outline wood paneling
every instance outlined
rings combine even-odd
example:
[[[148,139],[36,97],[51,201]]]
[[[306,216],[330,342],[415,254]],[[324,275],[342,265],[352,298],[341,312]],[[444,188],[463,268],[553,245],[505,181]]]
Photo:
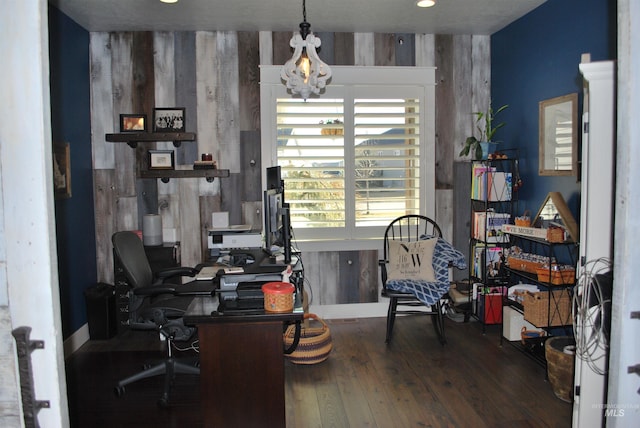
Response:
[[[375,51],[374,66],[392,66],[396,65],[395,36],[393,33],[375,33],[374,36]]]
[[[133,90],[133,67],[132,52],[133,36],[131,32],[122,32],[120,33],[111,33],[111,61],[113,96],[113,109],[112,116],[115,123],[119,123],[119,114],[133,112],[132,94]],[[132,156],[131,149],[126,144],[114,144],[115,162],[115,184],[120,197],[135,196],[136,157]]]
[[[197,87],[196,33],[192,32],[176,32],[174,35],[174,44],[175,94],[175,106],[184,107],[186,111],[185,116],[185,129],[189,131],[194,131],[198,129],[200,116],[197,109],[197,102],[199,94]],[[179,165],[192,165],[195,160],[199,160],[199,154],[205,151],[199,152],[200,142],[201,138],[197,133],[197,141],[192,141],[182,142],[181,146],[177,149],[176,163]],[[207,120],[206,116],[202,120]]]
[[[349,33],[339,32],[334,34],[334,38],[333,42],[334,48],[334,65],[354,65],[354,33]]]
[[[114,168],[114,145],[105,141],[105,134],[114,132],[113,109],[112,77],[111,66],[111,47],[109,34],[105,32],[90,33],[90,71],[91,115],[91,138],[93,165],[93,169],[105,169]]]
[[[291,55],[289,40],[294,32],[197,32],[91,33],[92,148],[94,156],[98,259],[101,279],[108,280],[112,274],[110,236],[120,228],[138,229],[143,213],[159,211],[165,228],[179,228],[183,264],[198,264],[206,253],[206,232],[213,211],[229,211],[231,223],[252,223],[261,226],[261,191],[259,75],[258,63],[282,65]],[[464,139],[472,130],[473,120],[471,113],[489,100],[489,36],[440,36],[421,34],[319,33],[324,49],[321,55],[329,64],[405,66],[437,65],[436,110],[436,218],[445,231],[453,231],[453,163]],[[116,130],[120,113],[144,111],[151,119],[153,106],[186,107],[186,128],[197,133],[197,142],[184,142],[179,149],[163,141],[158,146],[175,150],[177,167],[189,167],[203,152],[212,153],[221,168],[230,169],[230,177],[210,183],[203,179],[174,179],[167,183],[156,180],[136,180],[136,161],[146,160],[146,152],[153,144],[141,144],[134,150],[124,144],[104,143],[104,134]],[[377,301],[377,258],[365,253],[326,252],[305,254],[305,266],[317,303],[328,304],[351,301]]]
[[[305,252],[303,256],[305,269],[305,281],[311,288],[311,294],[313,298],[313,304],[327,305],[349,303],[378,302],[378,281],[377,250],[364,250],[360,251]]]
[[[238,54],[239,94],[239,127],[240,131],[254,131],[260,129],[260,102],[259,71],[260,49],[259,37],[257,32],[238,32]]]
[[[96,249],[98,282],[113,283],[113,258],[111,241],[111,237],[115,230],[115,205],[116,201],[114,185],[114,169],[98,169],[94,171],[94,197],[95,205]]]

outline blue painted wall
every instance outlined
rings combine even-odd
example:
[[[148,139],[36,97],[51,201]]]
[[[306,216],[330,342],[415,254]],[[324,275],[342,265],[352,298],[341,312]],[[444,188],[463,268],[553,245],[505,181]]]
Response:
[[[65,339],[87,322],[84,294],[86,288],[95,284],[97,279],[93,189],[90,112],[89,33],[53,6],[49,10],[50,65],[52,142],[68,142],[70,146],[71,182],[72,198],[55,200],[55,208],[59,275],[63,333]]]
[[[497,107],[506,104],[511,106],[498,117],[507,124],[499,133],[497,139],[503,141],[503,147],[518,148],[520,157],[520,170],[524,185],[519,194],[519,212],[529,209],[534,216],[549,191],[561,191],[575,217],[579,219],[579,196],[580,184],[577,177],[538,177],[538,103],[543,100],[575,92],[579,93],[579,119],[582,114],[582,78],[578,67],[583,53],[590,53],[592,61],[616,59],[616,23],[615,0],[549,0],[538,8],[491,36],[491,82],[493,106]]]

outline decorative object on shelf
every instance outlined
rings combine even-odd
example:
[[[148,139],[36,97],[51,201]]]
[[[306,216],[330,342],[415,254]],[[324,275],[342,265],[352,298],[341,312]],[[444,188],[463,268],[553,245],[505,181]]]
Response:
[[[53,145],[53,162],[54,184],[54,195],[56,199],[71,198],[71,178],[70,155],[70,147],[69,143],[57,143]]]
[[[578,242],[579,238],[579,229],[576,222],[563,197],[560,192],[550,192],[545,199],[533,220],[533,226],[541,228],[548,228],[552,226],[559,227],[567,231],[570,237],[574,242]],[[547,235],[545,230],[545,239],[547,239]]]
[[[514,222],[516,226],[526,227],[530,227],[531,226],[531,222],[530,211],[526,209],[522,216],[519,216],[515,217]]]
[[[154,108],[154,114],[153,118],[154,124],[153,128],[155,133],[168,132],[168,133],[175,132],[185,132],[185,108],[171,107],[173,108]]]
[[[578,117],[578,93],[570,94],[546,100],[540,101],[539,106],[539,176],[573,176],[577,174],[578,155],[577,151]]]
[[[501,128],[505,126],[505,122],[495,123],[496,117],[498,114],[508,108],[508,105],[504,105],[494,111],[490,103],[486,112],[481,111],[472,113],[476,116],[475,126],[479,133],[479,139],[472,135],[466,139],[463,149],[460,151],[459,156],[467,156],[471,155],[472,158],[477,160],[484,159],[488,159],[491,144],[496,146],[498,142],[494,140],[495,133]],[[499,159],[503,159],[502,154]]]
[[[204,160],[202,161],[194,161],[194,162],[193,166],[194,170],[201,169],[217,169],[217,162],[214,160]]]
[[[149,150],[148,153],[149,157],[148,162],[148,166],[149,170],[174,170],[174,150]]]
[[[572,266],[566,265],[552,264],[550,267],[548,264],[536,269],[538,281],[554,285],[573,285],[576,279],[575,270]]]
[[[142,114],[120,114],[120,132],[147,132],[147,124],[146,115]]]
[[[327,120],[326,122],[322,121],[320,122],[321,124],[332,125],[338,125],[340,126],[332,127],[323,127],[321,130],[321,135],[342,135],[344,134],[343,123],[342,121],[338,119],[333,119],[335,120]]]
[[[305,100],[313,94],[318,95],[325,87],[332,74],[331,70],[328,65],[321,60],[315,50],[321,46],[321,40],[313,34],[310,30],[311,25],[306,21],[306,0],[303,0],[303,21],[300,25],[300,34],[294,34],[290,41],[290,45],[294,50],[292,58],[285,63],[281,70],[281,78],[285,82],[286,86],[293,95],[299,95]]]

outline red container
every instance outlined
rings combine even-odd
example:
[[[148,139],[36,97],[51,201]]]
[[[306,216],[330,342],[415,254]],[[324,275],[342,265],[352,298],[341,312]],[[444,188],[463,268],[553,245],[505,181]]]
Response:
[[[283,282],[271,282],[263,285],[262,289],[264,296],[264,308],[266,312],[275,313],[287,313],[293,311],[294,302],[293,294],[295,289],[292,284]]]

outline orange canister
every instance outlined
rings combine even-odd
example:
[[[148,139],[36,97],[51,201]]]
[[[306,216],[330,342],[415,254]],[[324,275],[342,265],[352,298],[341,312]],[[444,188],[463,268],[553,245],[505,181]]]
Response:
[[[293,295],[295,287],[292,284],[283,282],[270,282],[263,285],[262,289],[264,296],[264,308],[266,312],[275,313],[285,313],[292,312],[294,300]]]

